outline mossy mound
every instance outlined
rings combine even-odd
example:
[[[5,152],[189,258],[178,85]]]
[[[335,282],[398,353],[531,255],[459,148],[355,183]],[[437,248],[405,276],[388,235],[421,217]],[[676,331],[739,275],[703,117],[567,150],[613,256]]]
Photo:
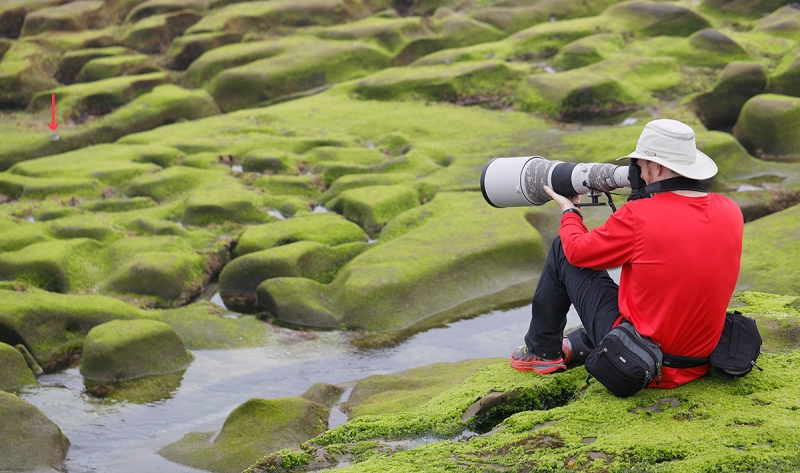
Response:
[[[178,37],[189,27],[201,20],[202,14],[192,10],[182,10],[148,17],[137,22],[126,31],[123,41],[128,47],[144,53],[157,54],[163,53],[174,38]]]
[[[125,194],[132,197],[142,196],[151,198],[157,201],[163,201],[180,195],[186,192],[217,180],[223,180],[224,176],[216,172],[181,166],[174,166],[155,173],[140,176],[130,182],[125,188]]]
[[[428,18],[412,17],[382,18],[373,17],[341,25],[326,27],[315,34],[322,39],[346,40],[357,40],[373,42],[391,52],[396,52],[409,42],[416,38],[436,35],[436,23]]]
[[[772,93],[800,97],[800,54],[787,54],[780,66],[776,69],[775,74],[770,77],[767,92]]]
[[[346,2],[342,0],[280,0],[236,3],[216,9],[204,16],[202,20],[187,30],[187,34],[192,34],[223,31],[239,33],[254,32],[270,32],[285,27],[303,27],[313,25],[332,25],[368,16],[376,10],[371,9],[376,3],[358,2]]]
[[[686,39],[667,46],[662,49],[660,53],[675,57],[688,65],[706,67],[723,67],[732,61],[747,61],[752,59],[749,53],[735,40],[723,32],[713,28],[706,28],[694,33]]]
[[[433,35],[426,35],[413,39],[402,48],[392,59],[392,65],[397,66],[407,65],[420,58],[436,51],[444,49],[467,46],[479,43],[498,40],[505,36],[502,32],[490,25],[461,15],[450,15],[438,20],[433,20],[432,28],[437,32]]]
[[[521,1],[515,1],[495,2],[495,5],[484,8],[478,8],[471,14],[475,19],[492,25],[509,33],[519,31],[537,24],[544,23],[553,18],[557,21],[598,15],[609,6],[619,2],[621,0],[602,0],[590,2],[571,0],[546,0],[537,2]]]
[[[105,258],[105,246],[97,241],[84,238],[77,238],[66,240],[54,240],[31,244],[19,250],[0,254],[0,280],[24,282],[47,290],[65,293],[93,288],[103,275],[107,266]]]
[[[26,15],[20,36],[30,36],[49,31],[82,31],[88,29],[98,29],[108,25],[109,21],[105,5],[103,1],[93,1],[83,0],[62,5],[39,9]]]
[[[741,108],[748,99],[763,92],[767,84],[766,72],[762,64],[750,62],[734,62],[726,66],[712,90],[696,97],[694,102],[698,110],[698,115],[708,129],[723,129],[732,127],[738,118]]]
[[[219,4],[223,2],[213,2],[210,0],[147,0],[143,2],[137,2],[129,7],[129,11],[125,16],[125,22],[130,23],[135,22],[154,15],[158,15],[188,9],[200,12],[207,10],[212,3]]]
[[[407,411],[421,406],[434,397],[462,382],[478,370],[488,365],[503,362],[501,358],[489,358],[462,361],[453,363],[438,363],[391,374],[369,376],[358,381],[343,408],[348,411],[348,418],[352,419],[366,415],[392,414]]]
[[[768,291],[789,295],[800,295],[800,273],[793,262],[800,251],[800,206],[796,205],[792,207],[748,223],[745,227],[745,234],[743,246],[742,266],[737,287],[739,290]]]
[[[355,188],[343,191],[335,198],[328,203],[328,207],[356,223],[370,233],[377,233],[391,220],[402,213],[419,205],[420,199],[418,192],[413,188],[401,185],[391,186],[368,186]]]
[[[703,0],[703,4],[722,11],[754,16],[755,17],[762,17],[771,13],[783,6],[792,3],[790,0]]]
[[[40,199],[44,197],[58,196],[71,197],[97,198],[101,196],[102,189],[99,181],[95,179],[77,178],[38,178],[16,175],[3,172],[0,176],[0,193],[15,199]]]
[[[110,243],[122,237],[121,232],[117,229],[105,222],[93,216],[83,215],[76,215],[55,219],[48,226],[50,233],[57,238],[67,239],[76,238],[87,238],[106,243]]]
[[[605,72],[593,71],[589,68],[582,68],[556,74],[538,74],[530,76],[518,92],[520,103],[525,110],[553,116],[564,121],[579,121],[588,117],[615,115],[628,110],[639,108],[649,101],[647,96],[642,95],[641,91],[633,88],[617,76]]]
[[[114,57],[130,54],[130,52],[127,48],[119,46],[110,46],[112,47],[79,49],[68,51],[60,58],[56,69],[53,76],[57,81],[63,84],[70,84],[76,81],[76,77],[87,63],[95,59]]]
[[[301,158],[297,155],[293,153],[281,150],[269,149],[252,149],[242,156],[242,170],[246,172],[268,172],[276,174],[295,174],[297,164],[301,162]]]
[[[438,314],[466,301],[489,295],[532,278],[542,256],[541,240],[538,234],[525,220],[523,209],[511,209],[507,212],[494,212],[487,208],[480,195],[475,193],[440,193],[429,203],[403,213],[383,229],[380,242],[354,259],[342,269],[332,283],[327,285],[303,278],[276,278],[267,280],[259,286],[257,294],[259,305],[277,315],[281,320],[295,324],[317,327],[337,327],[344,323],[348,327],[372,330],[398,330]]]
[[[5,55],[0,63],[0,107],[24,108],[29,103],[34,94],[57,86],[58,84],[44,69],[35,62],[25,60],[28,58],[23,58],[16,60],[9,58],[10,52]]]
[[[800,136],[797,132],[800,127],[800,98],[771,94],[762,94],[752,98],[745,103],[733,131],[734,136],[753,154],[757,156],[765,155],[780,158],[796,159],[800,157]]]
[[[219,473],[239,473],[260,458],[273,452],[300,444],[326,430],[328,415],[328,408],[299,396],[267,400],[255,398],[246,401],[231,412],[216,438],[213,432],[197,433],[189,433],[180,440],[161,449],[159,454],[174,462]]]
[[[621,30],[643,36],[669,36],[686,37],[700,30],[711,27],[710,21],[692,9],[683,6],[667,3],[660,3],[648,1],[633,1],[609,7],[602,15],[615,23],[615,27]]]
[[[226,69],[214,78],[209,86],[209,90],[223,110],[229,111],[249,107],[284,96],[363,76],[388,66],[389,57],[385,52],[373,46],[352,42],[319,41],[302,45],[298,43],[285,54],[281,54],[271,58],[258,60],[242,66]]]
[[[553,59],[552,62],[553,66],[563,70],[568,70],[582,67],[590,65],[608,58],[615,52],[619,51],[624,44],[624,41],[621,35],[611,34],[598,34],[582,38],[565,45]]]
[[[152,320],[114,320],[96,326],[87,333],[83,346],[83,358],[80,370],[82,376],[87,379],[99,382],[111,382],[134,379],[146,376],[164,374],[182,370],[195,358],[184,346],[176,331],[166,323]]]
[[[82,120],[88,115],[104,115],[145,93],[150,91],[158,85],[170,82],[169,77],[163,73],[155,73],[124,77],[116,77],[85,84],[75,84],[48,90],[36,95],[33,100],[33,106],[34,110],[50,109],[51,105],[51,95],[55,93],[59,105],[57,118],[62,121],[69,120]]]
[[[0,469],[11,471],[28,471],[40,469],[56,470],[66,458],[70,443],[58,426],[49,419],[36,407],[20,399],[16,395],[0,391],[0,449],[3,453],[0,457]]]
[[[515,85],[524,74],[520,71],[515,71],[502,62],[487,61],[481,62],[458,63],[450,65],[408,67],[388,69],[372,75],[359,82],[355,90],[363,99],[386,100],[419,99],[432,101],[457,102],[488,97],[492,97],[499,102],[505,99],[510,102],[509,97],[513,92]]]
[[[388,186],[405,184],[406,185],[413,185],[416,179],[414,175],[405,173],[373,173],[369,174],[363,174],[345,175],[335,180],[322,196],[316,200],[324,204],[337,196],[342,192],[351,189],[369,186]]]
[[[75,77],[75,81],[80,82],[91,82],[121,76],[146,74],[160,71],[160,69],[153,59],[146,55],[142,54],[133,54],[129,55],[114,56],[91,59],[81,68],[79,73]]]
[[[4,366],[0,374],[0,391],[9,391],[27,385],[36,383],[36,380],[23,355],[14,347],[4,343],[0,342],[0,365]]]
[[[216,76],[225,70],[258,60],[276,56],[285,52],[300,41],[291,39],[287,40],[276,39],[267,41],[259,41],[237,44],[230,44],[218,47],[204,53],[191,64],[186,71],[185,80],[186,85],[192,87],[204,86]],[[190,35],[189,38],[195,35]]]
[[[219,277],[220,294],[228,308],[250,312],[257,308],[256,289],[266,279],[280,277],[300,277],[324,283],[332,281],[339,269],[353,258],[366,249],[368,243],[360,242],[348,243],[331,247],[314,241],[300,241],[269,249],[250,253],[235,259],[224,268]]]
[[[758,21],[754,29],[756,31],[762,31],[777,36],[785,37],[796,40],[800,40],[800,9],[795,5],[784,6],[776,10],[770,15]]]
[[[320,195],[320,188],[323,184],[318,177],[310,176],[294,176],[278,175],[276,176],[265,176],[257,179],[253,182],[253,186],[267,191],[268,193],[276,195],[296,195],[314,199]]]
[[[267,213],[260,210],[261,202],[259,194],[247,190],[233,180],[229,178],[195,188],[187,193],[182,221],[187,224],[196,225],[207,225],[213,223],[233,222],[244,223],[260,223],[274,220]]]
[[[168,50],[164,54],[163,61],[166,67],[175,70],[185,70],[198,58],[206,52],[221,46],[241,41],[243,35],[235,33],[207,33],[185,36],[180,36],[174,39],[171,43]]]
[[[367,242],[367,235],[359,226],[335,214],[315,214],[309,216],[294,218],[278,221],[264,225],[250,226],[242,233],[235,251],[238,256],[256,252],[298,241],[311,241],[333,246],[355,242]]]

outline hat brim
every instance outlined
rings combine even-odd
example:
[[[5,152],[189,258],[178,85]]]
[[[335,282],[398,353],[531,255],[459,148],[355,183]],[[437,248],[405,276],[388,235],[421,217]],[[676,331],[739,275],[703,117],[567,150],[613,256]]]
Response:
[[[709,179],[718,173],[718,168],[714,161],[708,156],[699,150],[696,150],[696,156],[695,163],[691,165],[679,165],[671,162],[665,158],[643,154],[635,151],[628,155],[618,158],[618,160],[634,158],[647,160],[655,162],[681,175],[691,179],[702,180]]]

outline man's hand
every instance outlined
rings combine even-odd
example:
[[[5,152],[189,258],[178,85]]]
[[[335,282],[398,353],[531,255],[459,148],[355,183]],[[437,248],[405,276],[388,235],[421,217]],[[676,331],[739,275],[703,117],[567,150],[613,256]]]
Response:
[[[548,195],[560,206],[562,212],[569,208],[576,208],[576,204],[580,202],[580,196],[575,196],[571,198],[568,198],[554,192],[553,189],[548,186],[543,186],[543,188]]]

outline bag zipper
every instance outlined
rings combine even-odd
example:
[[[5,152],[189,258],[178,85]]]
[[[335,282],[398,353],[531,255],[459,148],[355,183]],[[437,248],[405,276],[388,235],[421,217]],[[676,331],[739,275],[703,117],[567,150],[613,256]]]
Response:
[[[643,339],[640,343],[640,338],[644,338],[637,331],[635,335],[626,327],[622,325],[618,325],[617,327],[627,333],[632,341],[638,346],[648,352],[651,356],[655,363],[656,369],[656,384],[657,388],[660,384],[660,380],[662,375],[662,369],[661,362],[658,361],[658,358],[651,348],[645,344],[644,345]]]

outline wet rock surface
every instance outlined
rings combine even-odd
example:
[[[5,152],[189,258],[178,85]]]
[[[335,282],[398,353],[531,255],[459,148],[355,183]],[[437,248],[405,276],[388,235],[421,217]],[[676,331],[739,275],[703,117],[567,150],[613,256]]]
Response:
[[[57,468],[66,457],[70,442],[55,423],[50,420],[38,409],[22,400],[14,394],[0,391],[0,447],[3,453],[0,457],[0,468],[12,471],[38,471]]]

